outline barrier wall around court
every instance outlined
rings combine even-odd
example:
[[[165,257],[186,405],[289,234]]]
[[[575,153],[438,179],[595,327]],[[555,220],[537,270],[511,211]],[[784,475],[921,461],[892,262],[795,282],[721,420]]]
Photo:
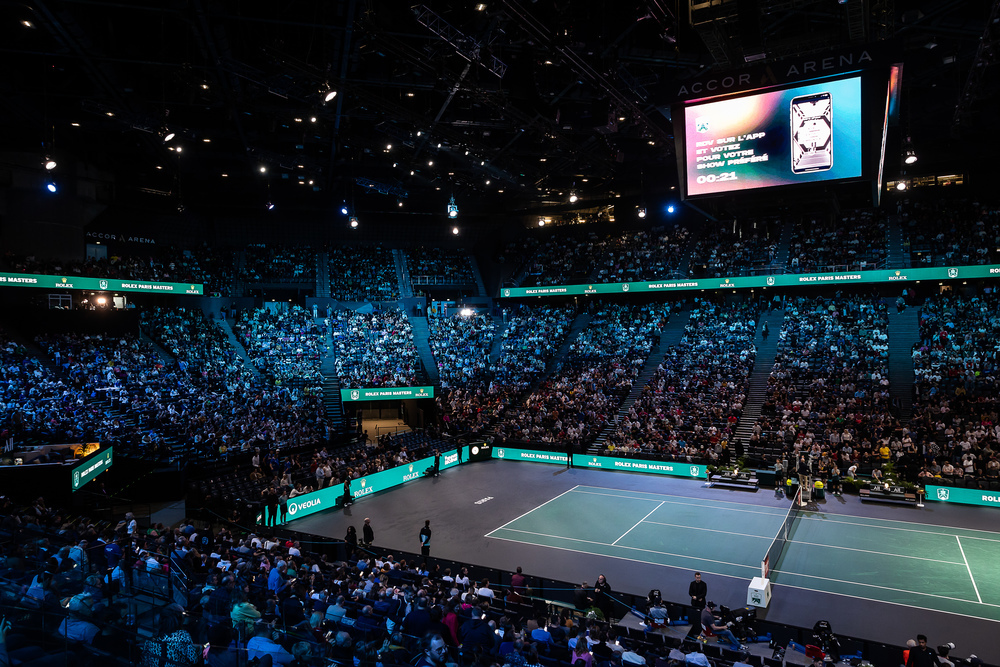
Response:
[[[706,466],[699,464],[691,464],[680,462],[668,462],[573,454],[573,466],[618,471],[639,472],[702,479],[707,478]],[[505,460],[567,465],[567,454],[558,452],[494,446],[492,457]]]
[[[429,456],[407,464],[372,474],[353,480],[351,487],[352,496],[356,500],[365,496],[392,488],[422,477],[425,471],[434,465],[434,456]],[[312,493],[289,499],[288,506],[288,520],[292,521],[325,510],[336,508],[343,497],[343,487],[339,484]],[[442,470],[458,465],[458,456],[455,450],[442,452],[440,466]]]
[[[1000,492],[996,492],[973,489],[925,485],[926,500],[992,507],[1000,508]]]

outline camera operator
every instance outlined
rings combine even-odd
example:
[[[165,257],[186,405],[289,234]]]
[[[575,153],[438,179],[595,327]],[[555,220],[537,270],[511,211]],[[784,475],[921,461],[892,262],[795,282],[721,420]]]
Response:
[[[729,642],[731,649],[735,651],[744,650],[748,647],[742,645],[729,628],[731,623],[723,624],[715,618],[714,611],[716,607],[714,602],[709,601],[701,613],[701,623],[703,628],[709,630],[718,637]]]

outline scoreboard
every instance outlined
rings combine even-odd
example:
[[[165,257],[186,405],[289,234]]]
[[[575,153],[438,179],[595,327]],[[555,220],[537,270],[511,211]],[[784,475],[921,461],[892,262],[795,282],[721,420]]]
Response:
[[[779,186],[858,179],[863,175],[863,135],[862,76],[855,74],[776,89],[689,103],[682,107],[683,129],[683,183],[686,197],[712,195]]]

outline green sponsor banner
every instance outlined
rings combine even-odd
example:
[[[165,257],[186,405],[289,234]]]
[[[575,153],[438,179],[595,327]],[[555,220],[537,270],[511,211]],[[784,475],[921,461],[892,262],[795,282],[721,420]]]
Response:
[[[419,386],[417,387],[373,388],[341,389],[341,398],[343,402],[374,400],[390,400],[407,399],[434,398],[434,386]]]
[[[113,462],[113,447],[109,447],[85,459],[74,468],[72,472],[72,491],[75,492],[94,479],[96,476],[110,468]]]
[[[0,287],[7,286],[102,291],[168,293],[173,294],[204,295],[203,284],[194,284],[166,283],[132,280],[108,279],[73,276],[63,276],[32,274],[0,273]]]
[[[368,495],[389,489],[420,478],[428,468],[433,466],[435,457],[431,456],[400,466],[353,480],[351,487],[352,495],[356,500]],[[305,495],[289,499],[288,506],[289,521],[307,516],[317,512],[337,507],[343,495],[343,485],[339,484]],[[444,470],[458,464],[458,455],[456,450],[441,453],[440,469]]]
[[[995,492],[973,489],[926,485],[925,490],[926,499],[937,501],[984,506],[1000,508],[1000,492]]]
[[[635,292],[666,292],[711,289],[743,289],[769,287],[783,287],[809,285],[838,285],[966,279],[1000,278],[1000,265],[917,268],[894,270],[879,270],[833,273],[768,275],[694,279],[676,279],[657,281],[618,283],[601,283],[573,285],[517,288],[502,288],[500,297],[507,298],[534,296],[547,296],[630,293]]]
[[[707,478],[706,466],[699,464],[692,464],[681,462],[664,462],[660,461],[597,456],[578,455],[574,456],[574,466],[605,469],[609,470],[641,472],[703,479]]]
[[[567,454],[558,452],[520,449],[503,447],[493,447],[493,457],[513,461],[524,461],[559,464],[565,466],[567,461]]]
[[[667,462],[574,454],[573,459],[574,466],[623,471],[639,472],[705,479],[707,475],[706,466],[699,464],[691,464],[679,462]],[[567,461],[567,454],[558,452],[501,447],[493,447],[493,457],[505,460],[535,462],[557,464],[565,466]]]

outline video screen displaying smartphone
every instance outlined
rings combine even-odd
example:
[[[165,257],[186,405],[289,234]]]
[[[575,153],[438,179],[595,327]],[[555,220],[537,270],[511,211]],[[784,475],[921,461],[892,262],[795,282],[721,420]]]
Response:
[[[832,99],[829,92],[792,98],[790,105],[791,127],[791,170],[797,174],[831,169],[833,164]]]

